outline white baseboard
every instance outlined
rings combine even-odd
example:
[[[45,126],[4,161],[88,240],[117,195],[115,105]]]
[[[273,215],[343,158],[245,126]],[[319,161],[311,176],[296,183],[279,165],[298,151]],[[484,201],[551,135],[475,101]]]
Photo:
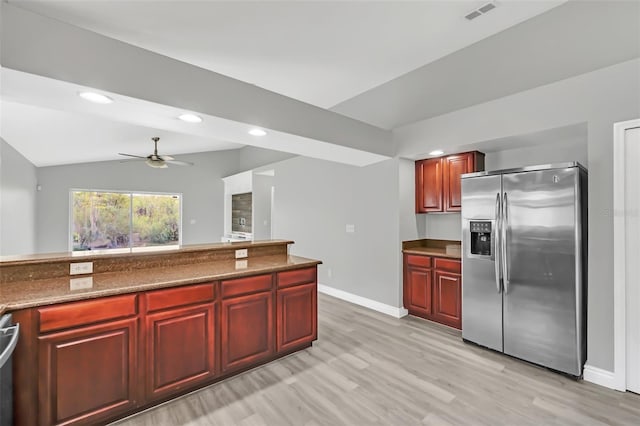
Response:
[[[613,372],[588,365],[584,365],[583,378],[586,381],[605,387],[612,389],[617,389],[616,383],[615,376],[614,372]]]
[[[318,284],[318,291],[320,292],[364,307],[398,318],[408,315],[408,311],[405,309],[392,306],[338,289],[321,284]]]

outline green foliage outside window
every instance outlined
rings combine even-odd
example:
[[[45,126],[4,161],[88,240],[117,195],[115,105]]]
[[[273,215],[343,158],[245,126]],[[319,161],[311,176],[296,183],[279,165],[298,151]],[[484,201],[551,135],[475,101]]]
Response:
[[[72,250],[77,251],[176,245],[180,243],[180,196],[171,194],[153,194],[119,193],[92,191],[72,191]]]

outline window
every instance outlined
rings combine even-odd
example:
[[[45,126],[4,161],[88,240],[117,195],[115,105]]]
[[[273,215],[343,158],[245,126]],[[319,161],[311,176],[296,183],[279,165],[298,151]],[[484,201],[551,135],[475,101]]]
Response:
[[[123,252],[153,250],[165,248],[175,248],[181,244],[181,194],[113,192],[99,191],[72,190],[70,195],[71,201],[71,209],[70,250],[76,252],[102,250]]]

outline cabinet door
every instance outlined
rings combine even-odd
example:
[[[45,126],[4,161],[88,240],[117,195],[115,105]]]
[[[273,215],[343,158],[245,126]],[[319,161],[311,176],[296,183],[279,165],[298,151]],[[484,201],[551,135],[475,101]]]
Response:
[[[300,285],[283,289],[277,292],[277,348],[278,352],[283,352],[310,343],[317,338],[317,290],[315,282],[310,284]]]
[[[149,399],[157,399],[176,392],[213,377],[216,372],[214,355],[217,349],[214,332],[214,323],[216,304],[211,303],[181,308],[150,314],[146,317],[147,346],[146,379],[146,394]]]
[[[440,158],[417,161],[416,164],[416,213],[437,212],[443,212],[443,206],[442,166],[442,159]]]
[[[444,178],[443,182],[444,202],[444,211],[451,212],[461,211],[461,174],[468,173],[475,171],[474,162],[474,153],[464,153],[445,157],[443,161],[443,172]]]
[[[439,322],[460,329],[461,327],[461,275],[436,270],[434,274],[435,278],[434,289],[434,319]]]
[[[274,353],[273,300],[272,292],[264,292],[251,295],[231,298],[222,301],[221,328],[221,367],[223,373],[242,368],[248,366],[268,357]]]
[[[410,313],[418,316],[427,317],[432,314],[432,270],[424,268],[416,267],[408,265],[406,269],[405,291],[406,291],[405,299],[406,307]]]
[[[75,329],[39,337],[39,378],[40,424],[94,424],[135,407],[137,402],[137,337],[138,319],[133,318]]]

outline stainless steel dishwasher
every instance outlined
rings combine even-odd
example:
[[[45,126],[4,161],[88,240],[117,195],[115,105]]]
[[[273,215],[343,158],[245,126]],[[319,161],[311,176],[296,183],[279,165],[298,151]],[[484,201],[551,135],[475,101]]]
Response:
[[[0,318],[0,426],[9,426],[13,424],[13,402],[12,355],[17,343],[19,335],[19,324],[12,325],[12,318],[11,314],[6,314]]]

